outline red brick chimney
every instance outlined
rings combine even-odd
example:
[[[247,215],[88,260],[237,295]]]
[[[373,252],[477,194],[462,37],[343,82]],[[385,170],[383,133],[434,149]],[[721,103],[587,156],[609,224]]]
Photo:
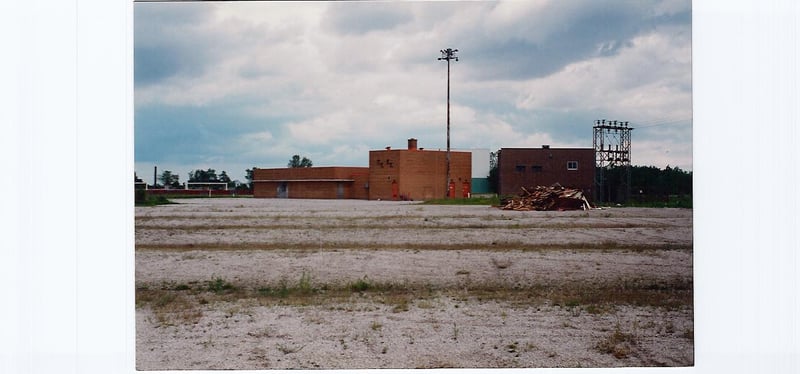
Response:
[[[408,141],[408,150],[417,150],[417,139],[413,138],[409,138]]]

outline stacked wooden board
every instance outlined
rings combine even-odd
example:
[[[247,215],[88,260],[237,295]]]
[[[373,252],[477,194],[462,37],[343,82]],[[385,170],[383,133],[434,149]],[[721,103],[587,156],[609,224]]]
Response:
[[[502,200],[500,207],[505,210],[525,211],[574,210],[584,210],[593,209],[589,201],[588,201],[581,190],[568,188],[558,185],[554,185],[549,187],[543,186],[538,186],[530,189],[522,188],[522,192],[517,196]]]

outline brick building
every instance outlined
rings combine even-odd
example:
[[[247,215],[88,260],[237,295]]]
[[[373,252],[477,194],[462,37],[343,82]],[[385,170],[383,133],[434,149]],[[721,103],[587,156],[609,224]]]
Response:
[[[369,151],[369,167],[326,167],[253,169],[253,196],[259,198],[315,198],[319,199],[426,200],[445,197],[449,186],[450,196],[456,198],[468,197],[471,193],[472,161],[472,153],[468,152],[451,151],[451,183],[447,187],[446,178],[446,151],[425,150],[417,147],[417,139],[408,139],[408,149],[390,149]]]
[[[447,196],[446,165],[446,151],[434,150],[427,150],[417,147],[417,139],[408,139],[408,149],[392,149],[388,147],[384,150],[369,151],[369,199],[396,200],[400,199],[427,200],[437,198],[443,198]],[[471,189],[472,169],[472,154],[468,152],[451,151],[449,196],[457,198],[469,197]]]
[[[254,168],[253,173],[253,196],[264,198],[306,198],[329,199],[368,199],[367,185],[368,181],[369,169],[365,167],[311,167],[309,168],[282,168],[266,169]]]
[[[518,194],[522,187],[547,186],[557,183],[565,187],[581,189],[587,197],[592,196],[594,184],[595,165],[594,148],[551,148],[545,145],[540,148],[501,148],[498,160],[498,191],[500,195],[511,195]]]

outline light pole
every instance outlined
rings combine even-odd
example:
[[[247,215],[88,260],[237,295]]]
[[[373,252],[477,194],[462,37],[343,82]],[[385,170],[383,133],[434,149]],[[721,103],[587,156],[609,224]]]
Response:
[[[459,50],[448,48],[440,51],[443,57],[438,58],[439,61],[443,60],[447,60],[447,134],[446,167],[446,174],[445,197],[449,197],[450,173],[450,100],[449,102],[450,94],[450,60],[454,58],[457,62],[459,58],[454,55]]]

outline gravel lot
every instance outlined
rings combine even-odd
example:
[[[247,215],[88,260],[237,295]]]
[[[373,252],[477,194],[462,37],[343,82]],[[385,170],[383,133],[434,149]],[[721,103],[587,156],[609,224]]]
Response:
[[[694,360],[692,285],[692,210],[677,209],[622,208],[563,212],[514,212],[483,206],[440,206],[406,202],[219,198],[175,200],[180,204],[136,208],[136,365],[139,370],[210,369],[360,368],[693,366]]]

